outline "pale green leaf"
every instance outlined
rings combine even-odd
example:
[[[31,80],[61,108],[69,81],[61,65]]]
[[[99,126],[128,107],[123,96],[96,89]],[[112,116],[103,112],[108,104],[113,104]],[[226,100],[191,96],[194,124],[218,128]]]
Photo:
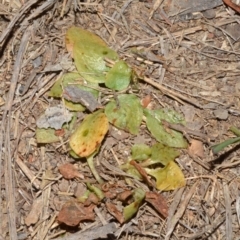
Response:
[[[92,185],[88,182],[86,183],[89,190],[95,193],[97,197],[101,200],[105,197],[104,194],[101,189],[93,185]]]
[[[70,73],[66,73],[59,78],[54,84],[51,88],[49,92],[49,96],[59,98],[62,96],[63,88],[67,86],[69,84],[73,84],[79,82],[77,81],[82,81],[82,79],[81,75],[78,74],[80,73],[72,72],[68,72]]]
[[[60,141],[59,137],[55,135],[56,130],[51,128],[46,129],[44,128],[37,128],[36,131],[36,137],[37,143],[41,144],[52,143]]]
[[[105,82],[105,73],[110,70],[106,63],[105,59],[109,59],[112,61],[116,61],[119,59],[117,53],[108,47],[106,43],[98,36],[84,29],[73,26],[73,27],[69,28],[66,34],[66,42],[67,50],[71,53],[78,71],[87,81],[101,83]]]
[[[140,161],[148,159],[151,155],[152,153],[152,151],[150,147],[144,144],[137,144],[133,145],[133,146],[131,150],[132,154],[131,157],[133,160]]]
[[[165,129],[161,122],[162,119],[171,123],[184,123],[184,119],[179,114],[172,110],[166,110],[162,109],[156,110],[152,110],[144,109],[144,114],[146,117],[146,123],[148,128],[151,133],[156,139],[158,141],[165,145],[172,147],[181,148],[186,148],[188,145],[186,141],[181,133],[171,129]]]
[[[121,169],[125,171],[127,173],[132,176],[136,179],[138,180],[142,180],[143,179],[142,176],[136,168],[131,164],[129,163],[131,162],[127,162],[127,163],[121,165]]]

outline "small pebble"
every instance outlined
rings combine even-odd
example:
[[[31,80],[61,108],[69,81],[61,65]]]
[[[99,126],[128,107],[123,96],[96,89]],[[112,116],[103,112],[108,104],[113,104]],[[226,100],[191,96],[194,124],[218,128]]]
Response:
[[[213,112],[216,118],[217,118],[221,120],[227,120],[228,118],[228,110],[224,109],[216,109],[218,110],[214,110]]]

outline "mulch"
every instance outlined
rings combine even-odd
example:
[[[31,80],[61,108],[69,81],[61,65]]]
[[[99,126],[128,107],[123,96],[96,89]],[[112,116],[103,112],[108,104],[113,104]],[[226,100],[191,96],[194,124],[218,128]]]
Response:
[[[194,4],[186,10],[178,7],[190,1],[161,1],[145,0],[112,1],[40,0],[17,0],[11,1],[1,0],[0,5],[0,105],[1,109],[0,160],[0,184],[1,188],[0,207],[0,239],[167,239],[240,239],[240,173],[239,146],[235,145],[228,147],[218,154],[213,154],[211,146],[236,136],[228,129],[232,126],[240,126],[240,86],[239,82],[240,70],[240,28],[239,5],[230,1],[212,1],[216,5],[205,5],[207,1],[202,1],[201,7]],[[174,125],[166,127],[179,130],[192,144],[191,148],[182,150],[176,161],[182,170],[187,181],[186,187],[161,193],[168,206],[168,214],[160,214],[151,202],[144,202],[132,219],[124,223],[119,223],[117,217],[110,213],[107,205],[118,204],[118,200],[111,195],[121,192],[127,193],[137,186],[149,192],[148,184],[135,180],[127,181],[128,176],[119,166],[127,161],[133,144],[140,143],[151,145],[155,143],[145,128],[141,128],[138,135],[133,136],[123,131],[119,132],[110,131],[99,153],[94,160],[98,172],[105,182],[105,190],[111,200],[98,202],[94,205],[69,204],[85,192],[87,182],[93,185],[97,183],[86,161],[77,161],[68,154],[67,139],[55,144],[37,144],[35,135],[36,121],[48,106],[54,106],[59,102],[48,96],[48,91],[62,74],[74,70],[73,61],[65,46],[65,32],[74,24],[98,35],[134,69],[142,76],[138,83],[137,89],[131,89],[142,99],[150,99],[151,108],[173,109],[184,115],[187,124],[184,128]],[[59,223],[59,213],[64,206],[71,208],[72,215],[83,214],[81,221],[74,228]],[[72,180],[63,178],[59,170],[60,165],[72,163],[82,173]],[[78,115],[79,119],[83,119],[83,115]]]

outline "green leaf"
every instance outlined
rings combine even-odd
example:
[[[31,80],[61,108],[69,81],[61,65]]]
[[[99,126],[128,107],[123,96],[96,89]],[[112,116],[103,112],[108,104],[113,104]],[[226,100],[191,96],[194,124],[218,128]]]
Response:
[[[231,126],[230,129],[235,135],[239,137],[240,135],[240,129],[236,128],[235,126]]]
[[[186,141],[181,133],[174,130],[168,129],[168,131],[167,132],[161,122],[162,119],[171,123],[184,123],[184,119],[179,114],[172,110],[166,110],[162,109],[156,110],[152,110],[144,109],[144,114],[146,117],[146,124],[149,130],[153,136],[158,141],[165,145],[172,147],[181,148],[186,148],[188,145]]]
[[[110,69],[106,76],[106,79],[105,84],[108,88],[119,91],[123,90],[127,88],[129,84],[131,79],[132,71],[130,67],[122,60],[120,60]]]
[[[123,94],[118,96],[119,107],[115,101],[110,102],[106,105],[105,110],[105,115],[106,113],[108,119],[112,124],[118,128],[122,129],[131,133],[132,134],[137,134],[139,129],[139,127],[142,121],[143,112],[142,107],[140,103],[140,101],[135,95],[131,94]]]
[[[131,151],[132,153],[131,158],[134,160],[138,161],[142,161],[147,159],[151,156],[152,152],[152,151],[150,147],[144,144],[136,144],[132,147]]]
[[[214,154],[216,154],[222,150],[226,147],[230,145],[235,143],[240,142],[240,137],[236,137],[236,138],[229,139],[219,144],[212,146],[212,150]]]
[[[145,193],[142,189],[138,188],[134,190],[133,194],[134,202],[124,208],[123,212],[124,220],[125,222],[132,218],[136,213],[141,205],[142,202],[145,197]]]
[[[87,161],[90,169],[95,178],[98,182],[98,183],[103,184],[103,181],[99,175],[95,167],[94,162],[94,157],[98,152],[98,150],[97,150],[89,156],[87,157]]]
[[[36,131],[36,137],[37,143],[41,144],[52,143],[60,141],[59,137],[55,135],[55,131],[57,130],[50,128],[47,129],[43,128],[37,128]]]
[[[104,83],[105,81],[105,72],[109,71],[109,67],[106,64],[105,59],[109,59],[116,62],[119,58],[117,53],[109,48],[105,42],[98,36],[84,29],[73,26],[73,27],[69,28],[66,34],[66,44],[67,50],[71,53],[78,71],[84,79],[91,82]]]
[[[89,190],[86,190],[82,196],[77,197],[77,201],[83,203],[88,199],[90,192]]]
[[[175,162],[171,161],[163,168],[153,169],[151,169],[145,168],[146,172],[155,178],[156,178],[156,188],[159,190],[166,191],[173,190],[179,188],[180,188],[186,185],[186,181],[183,174],[181,170]]]
[[[69,84],[72,84],[77,83],[78,80],[82,81],[82,78],[80,74],[79,76],[79,73],[74,72],[70,72],[61,76],[54,84],[51,88],[49,92],[49,96],[59,98],[62,96],[63,88]]]
[[[95,193],[97,197],[101,200],[104,199],[105,195],[104,197],[104,194],[101,189],[93,185],[92,185],[88,182],[86,183],[89,190]]]
[[[79,126],[73,133],[70,138],[69,144],[73,151],[81,157],[87,157],[95,151],[97,150],[101,143],[104,137],[108,130],[109,125],[108,122],[106,115],[101,110],[97,111],[92,114],[87,115],[83,121]]]

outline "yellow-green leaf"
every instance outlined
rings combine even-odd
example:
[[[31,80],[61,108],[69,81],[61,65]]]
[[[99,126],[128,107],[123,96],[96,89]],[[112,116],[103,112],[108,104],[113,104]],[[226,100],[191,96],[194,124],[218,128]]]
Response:
[[[116,62],[119,58],[117,53],[108,47],[106,43],[98,36],[84,29],[73,26],[73,27],[69,28],[66,34],[66,45],[67,49],[71,54],[74,60],[77,69],[79,73],[83,76],[86,81],[101,83],[105,82],[105,73],[110,69],[107,65],[105,59],[109,59]]]
[[[127,88],[129,84],[131,79],[132,71],[130,67],[122,60],[120,60],[110,69],[106,76],[106,79],[105,84],[108,88],[119,91],[123,90]]]
[[[46,129],[44,128],[37,128],[36,131],[36,137],[37,143],[41,144],[52,143],[60,141],[59,137],[55,135],[56,130],[51,128]]]
[[[155,163],[160,163],[164,165],[164,166],[168,164],[170,161],[174,161],[176,157],[177,157],[181,154],[177,150],[171,147],[166,146],[160,143],[156,143],[158,144],[153,145],[151,149],[152,150],[152,154],[149,160],[147,161],[148,165],[157,164]]]
[[[105,108],[105,112],[108,118],[109,122],[110,122],[115,126],[118,128],[122,129],[129,132],[133,134],[137,134],[139,129],[139,127],[142,121],[143,112],[142,107],[140,103],[140,101],[135,95],[131,94],[123,94],[118,96],[119,107],[116,102],[116,101],[109,102],[106,106]]]
[[[104,194],[101,189],[93,185],[92,185],[88,182],[87,181],[87,186],[89,190],[95,193],[97,197],[101,200],[105,197]]]
[[[87,157],[95,151],[100,145],[104,137],[108,130],[109,124],[108,125],[108,120],[105,114],[100,110],[98,111],[88,115],[74,132],[71,136],[69,144],[73,151],[81,157]]]
[[[134,190],[133,194],[134,202],[124,208],[123,212],[124,220],[125,222],[132,218],[133,216],[138,210],[142,202],[145,197],[145,193],[142,189],[138,188]]]
[[[158,190],[167,191],[172,190],[183,187],[186,185],[186,181],[183,174],[181,170],[175,162],[171,161],[163,168],[153,169],[145,169],[147,173],[155,178],[156,178],[156,187]]]
[[[133,146],[131,150],[132,154],[131,157],[133,160],[140,161],[148,159],[151,155],[152,153],[152,151],[150,147],[144,144],[137,144],[133,145]]]

